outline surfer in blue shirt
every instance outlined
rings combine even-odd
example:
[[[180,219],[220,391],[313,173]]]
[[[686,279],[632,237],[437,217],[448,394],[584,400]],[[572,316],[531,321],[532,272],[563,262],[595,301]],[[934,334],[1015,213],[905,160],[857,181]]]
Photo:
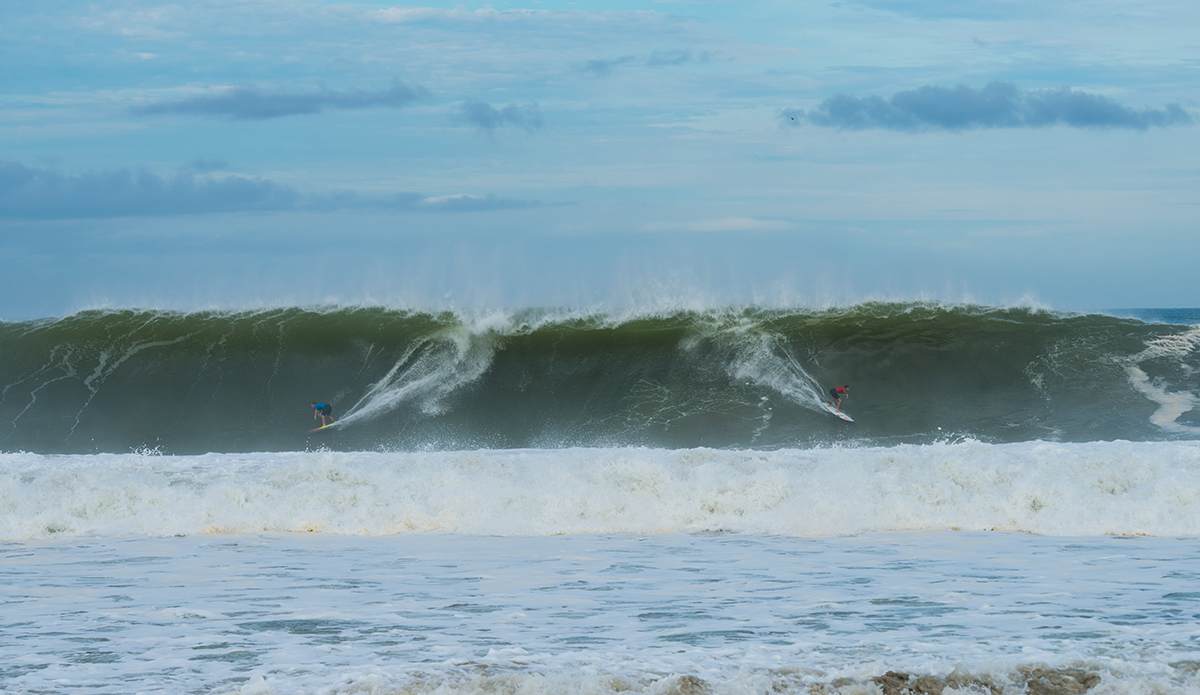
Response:
[[[849,385],[844,385],[839,387],[835,387],[830,390],[831,400],[829,401],[829,405],[834,406],[836,411],[840,413],[840,405],[843,398],[848,398]]]
[[[329,418],[329,424],[335,422],[332,416],[332,409],[331,405],[324,403],[314,403],[311,404],[314,410],[314,420],[316,420],[319,415],[322,423],[322,427],[326,426],[326,418]]]

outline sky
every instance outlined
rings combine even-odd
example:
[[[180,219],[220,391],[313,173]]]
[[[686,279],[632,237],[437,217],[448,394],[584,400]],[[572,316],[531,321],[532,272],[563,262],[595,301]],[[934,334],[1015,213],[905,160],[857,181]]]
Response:
[[[1200,305],[1200,5],[1188,1],[882,0],[796,1],[426,2],[418,5],[307,0],[43,0],[0,4],[0,240],[2,321],[58,316],[89,308],[239,309],[281,305],[376,304],[411,308],[794,306],[827,306],[871,300],[1024,303],[1071,311]]]

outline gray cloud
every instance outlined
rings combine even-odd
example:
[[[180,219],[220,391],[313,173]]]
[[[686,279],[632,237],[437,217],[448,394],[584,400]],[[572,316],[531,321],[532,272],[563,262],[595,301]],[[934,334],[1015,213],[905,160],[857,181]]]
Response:
[[[511,125],[523,128],[530,133],[540,129],[543,125],[539,109],[536,103],[525,105],[510,104],[499,109],[488,104],[472,100],[468,100],[460,106],[460,116],[469,123],[490,134],[494,132],[496,128],[506,125]]]
[[[287,116],[319,113],[330,109],[351,110],[377,107],[400,108],[426,95],[426,89],[410,86],[394,79],[390,87],[377,91],[349,90],[333,90],[325,87],[305,93],[272,92],[250,84],[222,91],[173,101],[166,101],[135,107],[134,112],[142,115],[177,114],[213,117],[234,120],[262,120]]]
[[[93,172],[70,176],[49,170],[30,168],[16,162],[0,161],[0,218],[35,219],[65,219],[163,215],[287,209],[296,206],[300,196],[291,188],[263,179],[235,176],[216,179],[197,176],[194,170],[186,169],[169,179],[147,171],[131,172],[126,170]]]
[[[382,198],[361,196],[352,192],[318,196],[301,194],[293,189],[265,179],[236,176],[213,178],[197,174],[197,162],[217,163],[209,160],[194,160],[172,177],[163,177],[145,170],[134,173],[126,170],[93,172],[72,176],[45,169],[29,168],[17,162],[0,161],[0,219],[47,220],[169,216],[173,215],[263,211],[359,209],[404,212],[472,212],[539,207],[540,202],[466,194],[429,197],[418,193],[405,192]]]
[[[616,68],[628,65],[639,65],[652,68],[679,66],[691,62],[708,62],[713,56],[710,52],[695,52],[682,49],[671,50],[657,50],[647,55],[626,55],[612,60],[592,60],[583,64],[579,69],[583,73],[600,78],[609,76]]]
[[[707,61],[709,56],[707,52],[699,54],[694,54],[693,52],[681,49],[674,49],[662,51],[653,51],[645,60],[645,64],[650,67],[676,66],[695,61]]]
[[[216,171],[224,171],[228,169],[228,163],[223,160],[215,159],[211,159],[197,158],[188,163],[187,167],[200,173],[210,173]]]
[[[1153,127],[1193,124],[1194,118],[1177,104],[1170,104],[1161,109],[1136,109],[1124,106],[1111,98],[1065,87],[1051,90],[1020,90],[1011,83],[995,81],[978,90],[962,85],[950,88],[931,86],[900,92],[887,99],[878,96],[858,97],[842,94],[832,96],[810,111],[789,108],[781,114],[785,124],[798,125],[805,122],[820,126],[851,130],[880,129],[903,131],[936,130],[962,130],[984,128],[1036,128],[1060,125],[1083,128],[1117,128],[1143,130]]]
[[[627,55],[616,59],[608,60],[594,60],[588,61],[580,68],[582,72],[595,77],[608,77],[616,67],[636,62],[637,58],[632,55]]]

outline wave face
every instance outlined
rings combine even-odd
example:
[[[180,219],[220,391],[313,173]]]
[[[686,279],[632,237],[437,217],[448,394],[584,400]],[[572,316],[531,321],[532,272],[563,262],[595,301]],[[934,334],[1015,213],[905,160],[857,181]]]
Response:
[[[146,449],[170,454],[306,450],[437,450],[630,446],[760,448],[849,443],[885,446],[974,439],[985,442],[1196,439],[1200,432],[1200,326],[1014,308],[875,303],[834,310],[733,309],[624,314],[551,310],[465,314],[354,308],[184,313],[94,310],[55,320],[0,324],[0,449],[44,453],[119,453]],[[850,383],[852,396],[842,405],[857,421],[844,424],[819,408],[828,387]],[[332,402],[339,425],[313,434],[312,401]]]

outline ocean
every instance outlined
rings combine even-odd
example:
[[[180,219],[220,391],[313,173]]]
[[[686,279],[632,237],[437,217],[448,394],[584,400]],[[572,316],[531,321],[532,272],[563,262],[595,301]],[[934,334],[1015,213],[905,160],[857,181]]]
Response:
[[[371,307],[288,307],[239,312],[87,311],[60,318],[0,324],[0,693],[438,693],[953,695],[1200,694],[1200,309],[1133,309],[1083,314],[1019,307],[875,302],[823,309],[728,307],[703,310],[424,310]],[[850,424],[821,409],[829,388],[845,384]],[[330,402],[337,425],[317,432],[311,402]]]

